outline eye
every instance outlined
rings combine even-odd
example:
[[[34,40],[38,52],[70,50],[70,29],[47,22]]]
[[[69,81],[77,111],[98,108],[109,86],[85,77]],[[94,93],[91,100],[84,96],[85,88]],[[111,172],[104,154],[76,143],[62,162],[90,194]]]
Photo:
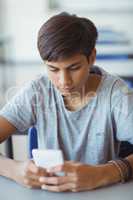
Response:
[[[58,72],[60,70],[52,68],[49,67],[49,71],[54,72]]]
[[[69,69],[72,71],[75,71],[81,68],[81,66],[77,66]]]

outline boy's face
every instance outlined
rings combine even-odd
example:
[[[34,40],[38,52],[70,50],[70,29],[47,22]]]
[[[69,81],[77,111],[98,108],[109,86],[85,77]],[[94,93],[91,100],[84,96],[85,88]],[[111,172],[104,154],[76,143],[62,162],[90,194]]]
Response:
[[[92,65],[94,64],[96,53],[95,48],[91,54],[88,59],[85,55],[81,54],[77,54],[67,59],[60,61],[52,62],[54,61],[46,61],[47,69],[49,78],[53,84],[60,92],[63,96],[66,96],[76,92],[81,93],[82,89],[85,85],[88,79],[89,73],[89,71]]]

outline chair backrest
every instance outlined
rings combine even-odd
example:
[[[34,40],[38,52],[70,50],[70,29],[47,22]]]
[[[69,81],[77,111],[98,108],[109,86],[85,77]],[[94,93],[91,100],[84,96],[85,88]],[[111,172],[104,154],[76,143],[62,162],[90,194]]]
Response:
[[[37,131],[35,127],[31,127],[28,131],[28,148],[29,152],[28,150],[29,154],[29,158],[32,159],[33,155],[32,157],[32,149],[38,148],[37,132]]]
[[[133,145],[128,142],[124,141],[122,142],[121,143],[119,156],[122,157],[126,157],[131,154],[133,154]]]

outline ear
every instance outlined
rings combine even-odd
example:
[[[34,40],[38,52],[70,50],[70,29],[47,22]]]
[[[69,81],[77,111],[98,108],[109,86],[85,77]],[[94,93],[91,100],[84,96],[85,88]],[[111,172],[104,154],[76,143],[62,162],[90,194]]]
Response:
[[[88,62],[91,66],[92,65],[95,63],[96,57],[96,48],[94,48],[91,53],[91,54],[88,58]]]

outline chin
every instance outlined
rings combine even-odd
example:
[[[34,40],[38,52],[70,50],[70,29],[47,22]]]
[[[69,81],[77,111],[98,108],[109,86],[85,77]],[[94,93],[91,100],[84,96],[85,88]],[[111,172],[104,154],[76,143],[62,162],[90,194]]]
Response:
[[[60,91],[61,95],[66,96],[70,96],[71,94],[71,92],[66,92]]]

